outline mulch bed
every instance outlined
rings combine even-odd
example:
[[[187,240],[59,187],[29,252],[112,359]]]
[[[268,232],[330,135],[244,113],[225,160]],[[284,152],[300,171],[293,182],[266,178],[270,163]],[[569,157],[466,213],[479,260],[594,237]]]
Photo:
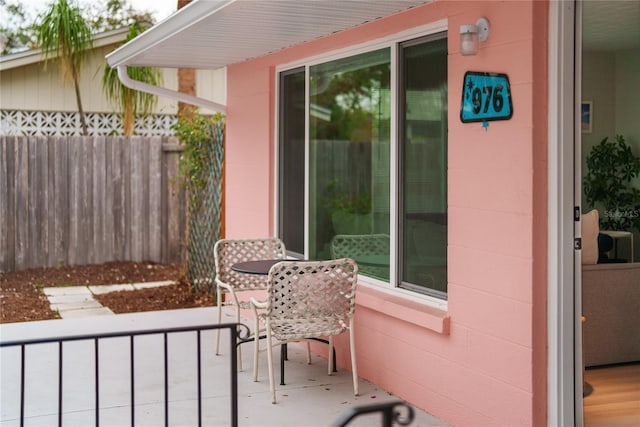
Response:
[[[66,266],[54,268],[40,268],[0,274],[0,323],[7,323],[54,319],[59,318],[58,314],[50,309],[48,301],[42,292],[42,288],[47,287],[100,285],[149,282],[170,280],[175,281],[177,285],[157,287],[139,290],[114,292],[97,296],[96,299],[115,313],[125,313],[210,306],[215,306],[215,298],[207,293],[196,293],[186,279],[180,267],[173,264],[165,264],[126,262],[112,262],[104,264],[81,266]]]

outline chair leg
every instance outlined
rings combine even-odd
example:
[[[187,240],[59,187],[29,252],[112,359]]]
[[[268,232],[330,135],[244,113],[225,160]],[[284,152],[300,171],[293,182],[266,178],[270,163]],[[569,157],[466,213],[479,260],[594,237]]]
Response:
[[[254,350],[253,373],[253,381],[256,382],[258,381],[258,369],[259,347],[259,320],[256,312],[255,317],[254,342]]]
[[[273,364],[272,345],[271,330],[269,326],[267,326],[267,338],[266,336],[267,342],[267,350],[268,366],[270,389],[271,393],[272,403],[274,404],[276,403],[275,384],[274,379]]]
[[[243,371],[242,358],[242,345],[237,345],[238,368],[239,371]],[[236,304],[236,321],[239,325],[240,321],[240,308],[238,304]]]
[[[333,365],[334,357],[333,336],[329,336],[328,343],[329,347],[328,362],[328,375],[332,375],[334,366]]]
[[[285,379],[285,361],[288,360],[287,355],[288,348],[288,344],[286,343],[281,343],[280,348],[280,385],[284,386],[285,384],[286,386]]]
[[[218,286],[216,286],[216,301],[218,313],[217,317],[218,325],[222,324],[221,323],[222,317],[222,307],[221,288]],[[216,347],[216,351],[215,354],[219,356],[220,338],[220,329],[217,329]]]
[[[359,391],[358,378],[356,358],[354,333],[353,322],[353,318],[350,323],[349,329],[350,347],[350,351],[352,367],[353,382],[354,390],[354,395],[357,396],[359,395]]]
[[[307,349],[307,364],[311,364],[312,362],[311,357],[310,342],[308,341],[306,341]]]

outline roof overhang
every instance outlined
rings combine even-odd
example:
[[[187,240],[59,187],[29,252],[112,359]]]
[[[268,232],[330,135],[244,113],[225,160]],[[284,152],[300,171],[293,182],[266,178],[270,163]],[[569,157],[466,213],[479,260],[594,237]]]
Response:
[[[20,67],[44,61],[45,59],[45,55],[42,50],[38,48],[0,56],[0,71],[8,70],[14,68]],[[112,30],[94,35],[93,42],[93,49],[118,44],[124,41],[129,30],[128,27],[123,27],[118,29]],[[51,58],[55,57],[52,53]]]
[[[148,66],[174,68],[216,69],[255,58],[351,28],[427,3],[433,0],[195,0],[106,57],[111,67],[126,66]]]

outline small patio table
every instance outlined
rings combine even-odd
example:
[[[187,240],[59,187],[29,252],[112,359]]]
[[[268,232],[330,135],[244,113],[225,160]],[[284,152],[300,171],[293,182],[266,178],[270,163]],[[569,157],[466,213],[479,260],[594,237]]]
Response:
[[[237,272],[248,274],[252,274],[267,275],[271,267],[277,263],[284,260],[280,259],[272,259],[270,260],[260,260],[240,262],[232,265],[231,269]]]

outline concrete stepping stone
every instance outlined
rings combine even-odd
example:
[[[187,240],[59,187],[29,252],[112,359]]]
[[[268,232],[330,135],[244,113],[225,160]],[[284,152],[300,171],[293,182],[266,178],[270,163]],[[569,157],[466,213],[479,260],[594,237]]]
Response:
[[[84,286],[67,286],[63,287],[48,287],[43,289],[44,294],[48,296],[48,297],[74,295],[85,295],[91,297],[92,295],[90,291]]]
[[[159,281],[155,282],[151,282],[137,283],[133,284],[134,289],[138,289],[136,290],[150,288],[154,287],[167,286],[176,284],[176,282],[172,281]]]
[[[128,291],[135,290],[134,285],[130,284],[119,284],[115,285],[103,285],[89,286],[88,288],[92,294],[97,295],[113,292],[126,290]]]
[[[84,302],[95,301],[92,294],[90,293],[87,295],[83,294],[71,295],[64,295],[48,296],[48,299],[51,304],[86,303]]]
[[[74,301],[63,303],[59,303],[51,302],[50,305],[52,310],[57,310],[61,312],[69,310],[90,309],[100,308],[104,307],[96,300],[92,299],[93,300]]]

